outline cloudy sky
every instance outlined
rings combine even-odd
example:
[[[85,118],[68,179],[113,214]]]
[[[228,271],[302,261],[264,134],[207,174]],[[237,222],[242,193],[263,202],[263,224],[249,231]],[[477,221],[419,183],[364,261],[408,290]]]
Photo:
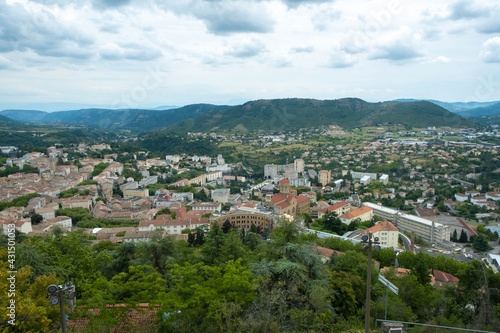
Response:
[[[452,102],[500,100],[500,3],[496,0],[364,0],[73,0],[0,0],[0,109],[38,106],[43,109],[68,106],[100,105],[118,108],[151,107],[162,105],[184,105],[194,103],[237,104],[253,99],[297,97],[328,99],[357,97],[370,101],[410,98],[435,99]]]

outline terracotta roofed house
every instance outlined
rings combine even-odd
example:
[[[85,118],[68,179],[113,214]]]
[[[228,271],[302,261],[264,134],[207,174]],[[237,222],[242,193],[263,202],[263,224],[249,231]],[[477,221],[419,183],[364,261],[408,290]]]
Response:
[[[434,284],[433,284],[435,288],[443,288],[447,286],[448,285],[455,285],[459,282],[458,278],[448,273],[437,270],[433,270],[434,280]]]
[[[380,222],[374,226],[365,230],[360,233],[363,234],[368,234],[370,231],[373,235],[373,237],[378,237],[381,245],[394,248],[398,248],[398,244],[399,232],[397,228],[389,221],[383,221],[385,222]]]
[[[346,201],[341,201],[337,203],[329,206],[327,208],[323,209],[318,212],[318,217],[321,218],[325,214],[328,212],[337,214],[337,216],[340,216],[344,214],[349,212],[350,208],[350,204]]]
[[[358,219],[362,222],[371,220],[373,217],[373,209],[365,206],[363,206],[363,207],[339,216],[339,218],[343,223],[348,224],[349,224],[354,220]]]

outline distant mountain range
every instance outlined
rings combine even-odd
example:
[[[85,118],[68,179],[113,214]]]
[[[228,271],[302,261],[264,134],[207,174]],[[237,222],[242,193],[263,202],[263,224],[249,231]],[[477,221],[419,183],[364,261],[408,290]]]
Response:
[[[218,131],[245,133],[255,131],[273,132],[283,130],[338,125],[347,129],[365,126],[375,126],[379,124],[398,124],[420,128],[431,126],[471,127],[477,125],[470,120],[484,124],[495,124],[500,117],[500,102],[449,103],[431,100],[430,101],[406,99],[385,102],[371,103],[355,98],[328,100],[290,98],[286,99],[258,100],[235,106],[203,104],[196,104],[175,108],[169,106],[157,107],[164,110],[140,109],[115,110],[95,108],[69,111],[49,112],[34,110],[1,110],[0,115],[22,122],[44,124],[86,126],[111,130],[130,130],[136,132],[145,132],[162,129],[177,133]]]
[[[435,104],[426,101],[404,102],[389,102],[369,103],[360,99],[352,98],[333,100],[293,99],[258,100],[225,109],[209,112],[195,119],[188,119],[167,129],[176,132],[187,132],[234,131],[243,133],[254,131],[264,131],[264,132],[335,125],[350,129],[357,127],[374,126],[381,124],[400,124],[412,127],[440,126],[467,127],[476,126],[473,122],[452,113]]]
[[[48,112],[33,110],[5,110],[0,112],[0,115],[22,122],[39,123],[45,123],[57,125],[61,124],[87,126],[105,129],[120,130],[120,129],[141,132],[164,128],[168,127],[186,119],[198,117],[209,111],[223,109],[229,106],[220,106],[208,104],[194,104],[175,109],[161,110],[128,109],[124,110],[100,109],[87,109],[68,111]]]
[[[474,117],[487,115],[489,116],[496,115],[500,115],[500,101],[482,102],[454,102],[452,103],[435,100],[426,100],[440,106],[447,110],[462,116],[467,117]],[[409,102],[422,101],[417,99],[398,99],[394,101],[403,102]]]

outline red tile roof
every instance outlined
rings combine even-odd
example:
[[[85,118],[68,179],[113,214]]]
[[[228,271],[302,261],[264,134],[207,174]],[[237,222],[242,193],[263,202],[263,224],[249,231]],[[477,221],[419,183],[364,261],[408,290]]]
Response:
[[[456,283],[460,280],[458,278],[448,273],[437,270],[434,270],[433,272],[436,281],[448,283]]]
[[[359,216],[368,212],[373,211],[373,209],[369,207],[364,206],[360,208],[342,215],[341,214],[340,218],[350,219],[353,219]]]
[[[284,200],[287,198],[282,194],[276,194],[272,197],[271,202],[274,203],[276,203]]]
[[[315,252],[323,256],[330,257],[335,253],[336,255],[345,254],[344,252],[337,251],[323,247],[318,246],[315,248]]]
[[[349,203],[345,201],[342,201],[333,205],[331,205],[323,210],[321,211],[324,212],[330,212],[338,210],[338,209],[343,207],[347,205],[349,205]]]
[[[284,184],[289,183],[291,182],[287,179],[285,178],[281,180],[280,181],[279,183],[281,184],[282,182]]]
[[[389,231],[398,231],[398,229],[389,221],[385,221],[379,223],[374,226],[363,231],[361,232],[364,234],[368,234],[366,233],[371,232],[373,233],[378,232],[382,230]]]
[[[290,205],[289,203],[285,201],[286,202],[281,202],[281,203],[274,205],[282,208],[284,208],[289,207]]]
[[[302,195],[298,195],[297,198],[297,205],[299,205],[305,201],[310,201],[310,198],[306,196]]]

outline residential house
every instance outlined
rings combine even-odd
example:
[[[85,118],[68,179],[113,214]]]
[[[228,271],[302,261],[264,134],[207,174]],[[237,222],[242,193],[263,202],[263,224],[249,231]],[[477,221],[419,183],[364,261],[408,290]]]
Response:
[[[347,213],[343,214],[339,217],[342,223],[349,224],[353,221],[359,218],[360,222],[369,221],[373,218],[373,209],[365,206],[362,207]]]
[[[372,233],[374,237],[378,237],[381,245],[394,248],[398,248],[399,230],[389,221],[383,221],[385,222],[380,222],[374,226],[363,231],[360,233],[365,234]]]
[[[350,204],[346,201],[341,201],[339,202],[329,206],[328,207],[323,209],[318,212],[318,218],[322,218],[326,213],[336,213],[338,217],[349,212],[350,210]]]
[[[459,281],[460,280],[456,277],[448,273],[441,271],[437,270],[433,270],[432,273],[434,280],[433,286],[436,288],[445,288],[446,286],[453,285],[457,285]]]

